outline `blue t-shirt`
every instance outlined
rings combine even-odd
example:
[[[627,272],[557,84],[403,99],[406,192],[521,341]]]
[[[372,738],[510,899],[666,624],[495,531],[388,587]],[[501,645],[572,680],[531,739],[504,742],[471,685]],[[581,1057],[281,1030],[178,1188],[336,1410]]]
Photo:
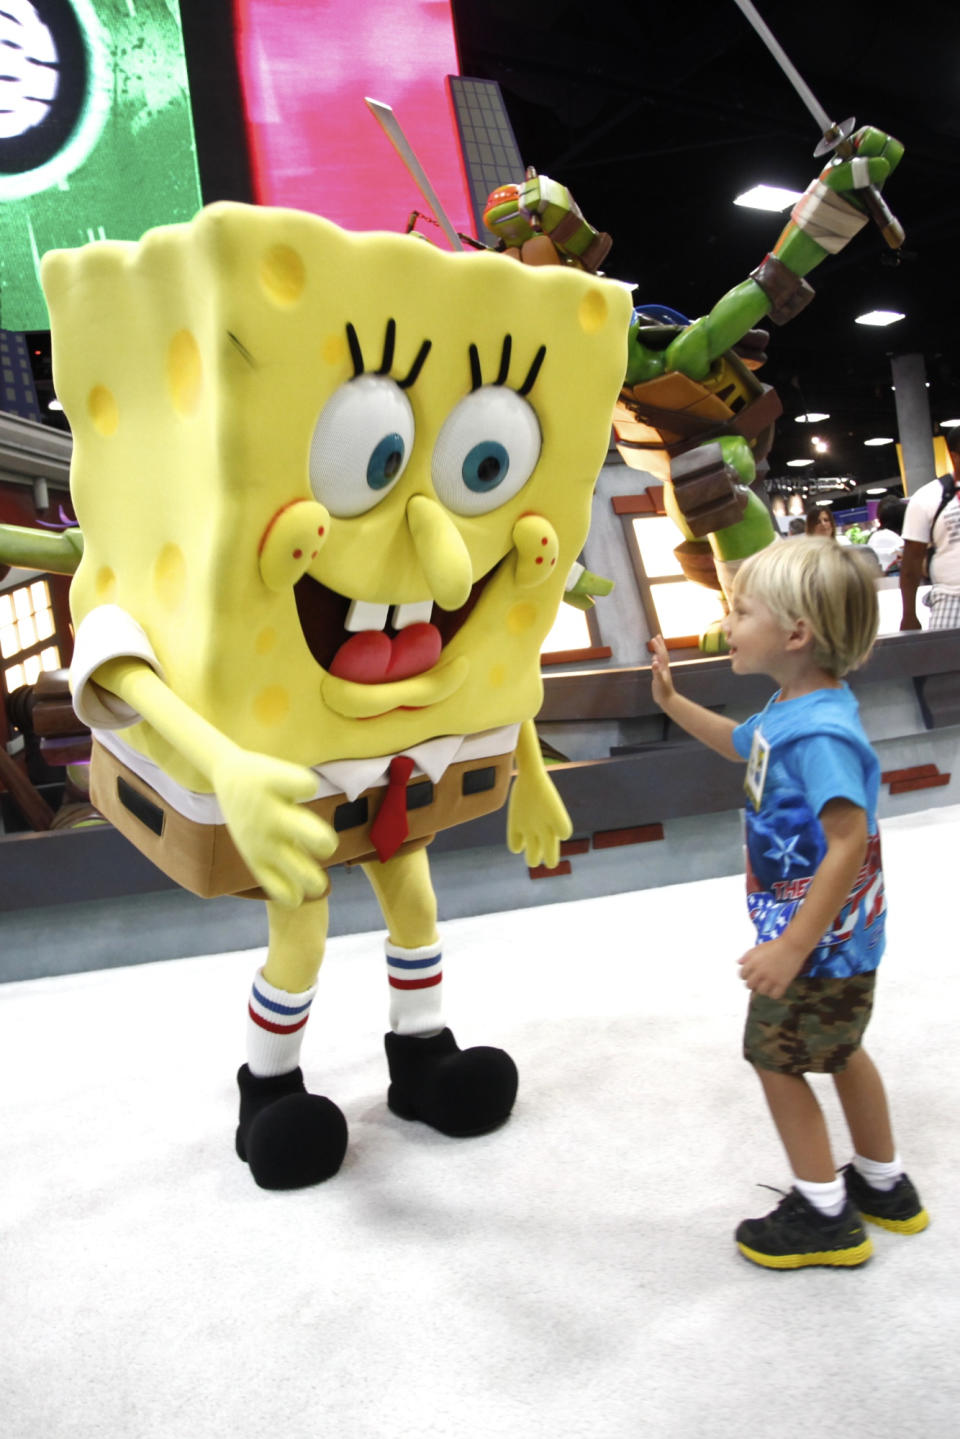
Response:
[[[880,777],[879,763],[860,723],[858,705],[847,684],[782,702],[775,695],[763,711],[733,729],[733,746],[748,761],[746,823],[748,907],[760,944],[778,937],[793,918],[826,852],[826,840],[818,817],[827,801],[844,798],[866,810],[869,839],[864,863],[839,914],[803,966],[801,975],[841,977],[875,970],[884,950],[885,899],[876,811]]]

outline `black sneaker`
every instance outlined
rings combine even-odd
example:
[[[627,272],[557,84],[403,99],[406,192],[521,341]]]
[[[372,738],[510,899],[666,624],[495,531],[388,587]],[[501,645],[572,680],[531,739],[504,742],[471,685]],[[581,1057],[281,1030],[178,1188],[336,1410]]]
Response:
[[[871,1186],[851,1163],[842,1169],[848,1198],[866,1220],[885,1229],[901,1233],[918,1233],[929,1225],[929,1215],[922,1205],[915,1187],[906,1174],[901,1175],[891,1190],[885,1191]]]
[[[835,1217],[824,1215],[812,1205],[795,1189],[791,1189],[774,1210],[762,1218],[745,1220],[738,1226],[735,1236],[738,1248],[751,1261],[767,1268],[790,1269],[816,1265],[852,1267],[865,1263],[874,1250],[858,1214],[848,1199],[840,1215]]]

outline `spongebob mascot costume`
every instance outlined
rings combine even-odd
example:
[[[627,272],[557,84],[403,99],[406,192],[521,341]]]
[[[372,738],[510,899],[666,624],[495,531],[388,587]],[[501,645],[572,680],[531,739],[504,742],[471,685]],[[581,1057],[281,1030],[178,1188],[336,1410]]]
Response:
[[[297,1188],[336,1174],[347,1148],[347,1121],[332,1099],[306,1092],[299,1058],[327,936],[330,866],[360,864],[387,921],[389,1108],[455,1137],[485,1133],[509,1117],[518,1084],[513,1059],[496,1047],[459,1048],[443,1017],[441,943],[427,848],[436,831],[498,808],[508,799],[508,846],[552,867],[571,823],[543,765],[533,722],[543,697],[539,658],[588,530],[590,505],[627,359],[630,298],[616,283],[571,269],[510,265],[494,254],[448,254],[407,236],[348,233],[311,214],[219,202],[188,223],[150,231],[139,243],[102,242],[45,256],[41,273],[51,315],[55,384],[75,437],[71,487],[85,549],[70,593],[77,638],[71,680],[76,710],[93,731],[92,799],[100,811],[169,876],[197,894],[263,897],[270,917],[267,959],[252,981],[235,1147],[262,1188]]]

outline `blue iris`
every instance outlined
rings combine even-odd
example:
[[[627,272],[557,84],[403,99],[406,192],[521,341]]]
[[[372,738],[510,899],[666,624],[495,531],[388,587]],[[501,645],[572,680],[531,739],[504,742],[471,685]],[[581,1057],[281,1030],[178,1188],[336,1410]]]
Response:
[[[472,492],[485,493],[495,489],[505,478],[509,468],[509,453],[503,445],[493,440],[485,440],[473,446],[465,457],[462,468],[462,476],[465,483]]]
[[[367,464],[366,479],[370,489],[379,490],[389,485],[399,472],[404,460],[405,446],[402,436],[394,432],[384,436],[375,447]]]

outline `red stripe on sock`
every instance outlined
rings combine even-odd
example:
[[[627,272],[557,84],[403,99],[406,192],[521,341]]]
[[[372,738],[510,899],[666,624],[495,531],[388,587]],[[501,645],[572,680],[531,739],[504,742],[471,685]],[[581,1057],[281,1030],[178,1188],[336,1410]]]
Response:
[[[291,1025],[280,1025],[267,1020],[255,1011],[252,1005],[248,1005],[249,1016],[258,1026],[271,1033],[281,1035],[288,1035],[296,1032],[305,1026],[309,1017],[309,1013],[296,1023]]]
[[[442,972],[433,976],[423,979],[401,980],[389,975],[389,986],[402,990],[411,990],[427,988],[439,984],[442,979]]]

